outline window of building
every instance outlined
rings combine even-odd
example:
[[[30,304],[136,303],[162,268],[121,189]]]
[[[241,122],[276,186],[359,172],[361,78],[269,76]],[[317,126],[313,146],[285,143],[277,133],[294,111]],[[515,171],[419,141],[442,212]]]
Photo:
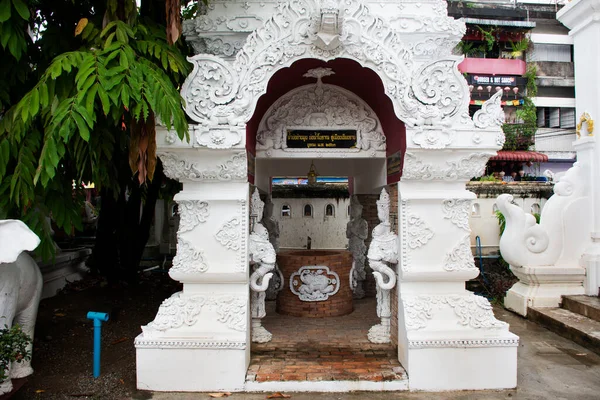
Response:
[[[541,210],[541,208],[539,204],[537,203],[533,203],[531,207],[531,213],[534,214],[540,214]]]
[[[283,204],[281,210],[281,216],[284,217],[291,217],[291,208],[289,205],[285,204]]]
[[[325,216],[332,217],[336,216],[335,215],[335,209],[333,205],[331,204],[327,204],[325,210]]]
[[[351,214],[351,207],[352,206],[348,205],[347,210],[347,215],[350,216]]]
[[[528,54],[528,61],[538,61],[571,62],[572,60],[572,46],[569,44],[556,44],[534,43],[533,51]]]
[[[575,109],[563,107],[564,108],[552,107],[541,107],[537,109],[537,119],[538,127],[553,128],[575,128]]]
[[[313,215],[313,210],[312,205],[308,204],[307,203],[304,207],[304,211],[303,213],[304,217],[312,217]]]
[[[471,216],[474,217],[479,217],[481,216],[480,211],[480,205],[477,203],[473,203],[472,205]]]

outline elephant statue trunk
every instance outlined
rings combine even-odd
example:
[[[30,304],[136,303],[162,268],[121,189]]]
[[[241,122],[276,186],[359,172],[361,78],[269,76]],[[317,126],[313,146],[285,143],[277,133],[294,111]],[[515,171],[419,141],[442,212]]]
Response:
[[[9,328],[15,324],[19,324],[23,332],[33,340],[34,331],[39,302],[41,297],[43,282],[42,275],[35,261],[25,251],[33,251],[38,245],[40,240],[23,222],[16,220],[0,220],[0,326]],[[22,378],[30,375],[34,372],[30,364],[30,360],[21,360],[10,364],[5,374],[8,378],[0,383],[0,395],[10,392],[12,388],[11,379]],[[29,343],[27,350],[30,354],[32,348],[32,343]]]

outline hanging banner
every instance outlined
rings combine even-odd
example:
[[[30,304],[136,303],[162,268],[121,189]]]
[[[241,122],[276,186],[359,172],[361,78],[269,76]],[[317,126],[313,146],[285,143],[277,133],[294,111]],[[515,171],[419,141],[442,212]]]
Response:
[[[291,129],[287,131],[286,140],[287,148],[312,148],[316,149],[325,148],[330,149],[334,148],[349,149],[356,147],[357,137],[357,130],[309,130]]]

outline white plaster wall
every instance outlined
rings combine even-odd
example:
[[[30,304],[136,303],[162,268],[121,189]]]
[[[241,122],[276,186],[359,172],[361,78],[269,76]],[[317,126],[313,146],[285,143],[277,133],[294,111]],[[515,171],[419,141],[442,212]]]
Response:
[[[349,220],[348,209],[350,199],[338,199],[311,198],[313,199],[273,198],[274,208],[273,214],[279,223],[280,229],[280,248],[306,248],[307,236],[311,236],[311,248],[316,249],[343,249],[347,247],[348,241],[346,237],[346,226]],[[281,209],[284,204],[290,205],[292,213],[291,217],[281,217]],[[303,217],[304,204],[311,204],[313,208],[313,217]],[[325,208],[327,204],[332,204],[335,210],[334,217],[325,217]]]
[[[481,241],[483,255],[490,252],[497,252],[498,250],[500,235],[498,219],[496,217],[495,198],[478,198],[473,201],[471,215],[469,221],[471,228],[471,245],[476,246],[476,237],[479,236]],[[514,202],[521,207],[527,213],[533,213],[534,204],[539,206],[540,213],[547,199],[533,198],[521,198],[515,197]],[[478,207],[479,211],[478,215],[474,210]]]

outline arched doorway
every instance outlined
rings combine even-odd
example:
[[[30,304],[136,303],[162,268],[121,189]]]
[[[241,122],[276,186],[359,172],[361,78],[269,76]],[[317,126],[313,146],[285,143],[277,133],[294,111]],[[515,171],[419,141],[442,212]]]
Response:
[[[464,290],[464,282],[478,274],[470,254],[468,217],[473,194],[465,190],[465,182],[479,173],[504,140],[499,126],[504,118],[496,95],[471,119],[468,114],[468,86],[456,67],[460,59],[449,54],[459,40],[465,24],[447,17],[445,1],[433,0],[407,4],[392,2],[322,2],[314,0],[295,0],[276,3],[216,3],[207,16],[200,17],[193,27],[203,40],[214,41],[221,27],[230,33],[217,37],[224,43],[231,34],[250,27],[251,32],[233,58],[223,46],[213,47],[213,54],[199,54],[189,59],[195,65],[182,90],[188,116],[196,123],[190,125],[190,143],[185,142],[163,129],[157,140],[166,175],[183,182],[183,191],[176,196],[183,222],[178,233],[178,250],[170,276],[184,283],[184,290],[163,302],[154,321],[144,327],[136,342],[138,361],[138,387],[159,390],[245,390],[250,348],[248,260],[249,194],[252,172],[259,166],[246,133],[272,78],[281,70],[305,59],[336,62],[338,58],[352,60],[377,75],[397,119],[406,123],[406,152],[386,157],[386,166],[401,166],[385,172],[391,192],[394,231],[399,235],[397,284],[392,306],[397,325],[398,359],[407,370],[410,389],[421,390],[504,388],[516,386],[516,350],[519,339],[508,331],[508,327],[495,319],[488,301]],[[493,357],[496,361],[493,373],[481,367]]]
[[[392,104],[383,91],[383,85],[376,73],[349,59],[335,59],[328,62],[314,59],[302,59],[275,73],[269,82],[267,93],[261,97],[254,115],[246,126],[248,155],[255,156],[255,171],[249,171],[251,182],[265,195],[272,195],[275,205],[287,206],[285,218],[274,217],[266,226],[278,224],[278,240],[272,240],[273,246],[279,245],[277,259],[280,271],[270,270],[275,275],[284,279],[275,303],[260,299],[253,293],[253,302],[261,302],[260,306],[253,305],[252,355],[247,384],[249,390],[262,390],[277,380],[280,390],[295,389],[298,380],[321,384],[325,381],[336,381],[339,387],[350,387],[354,381],[361,381],[364,387],[378,387],[382,378],[388,388],[403,389],[407,384],[403,370],[399,363],[396,350],[397,333],[392,344],[370,343],[367,334],[370,328],[379,323],[372,274],[368,282],[373,284],[368,296],[353,301],[353,288],[350,280],[352,253],[345,249],[348,245],[347,231],[348,215],[335,213],[333,202],[344,205],[349,204],[348,190],[344,201],[333,196],[344,196],[342,192],[327,188],[326,177],[344,177],[353,195],[361,199],[369,213],[371,229],[380,222],[376,220],[375,203],[382,188],[387,186],[386,156],[389,152],[401,154],[404,141],[404,124],[396,118]],[[288,185],[285,191],[280,185],[273,185],[273,179],[296,183],[317,170],[321,181],[302,185]],[[298,278],[307,273],[324,278],[329,283],[322,287],[308,286],[308,280]],[[261,327],[255,323],[255,316],[263,320]],[[311,290],[316,289],[308,295],[296,289]],[[367,273],[363,265],[361,272],[364,281]],[[252,201],[260,201],[253,194]],[[361,255],[366,258],[366,247]],[[304,366],[298,370],[298,361]]]

